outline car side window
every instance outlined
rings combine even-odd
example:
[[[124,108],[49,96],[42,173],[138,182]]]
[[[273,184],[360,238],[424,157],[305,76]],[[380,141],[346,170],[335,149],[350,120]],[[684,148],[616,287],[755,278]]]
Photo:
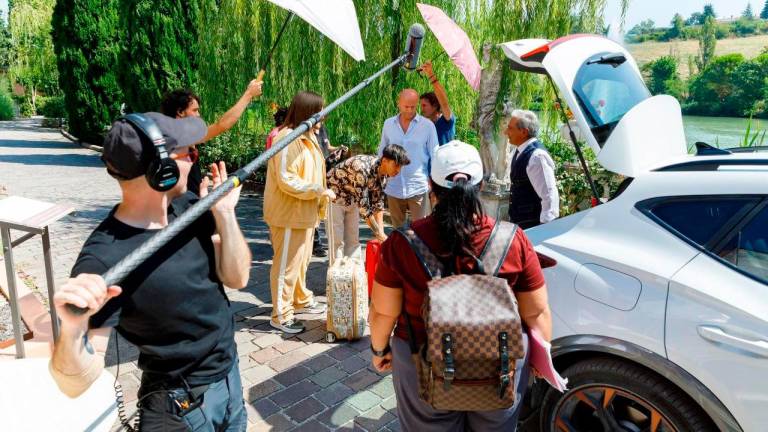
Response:
[[[700,246],[705,246],[725,225],[748,205],[754,205],[756,201],[752,198],[710,197],[687,197],[683,198],[671,198],[653,205],[649,209],[650,213],[679,234]]]
[[[768,282],[768,207],[765,207],[745,225],[734,234],[716,254],[722,258],[743,271]]]

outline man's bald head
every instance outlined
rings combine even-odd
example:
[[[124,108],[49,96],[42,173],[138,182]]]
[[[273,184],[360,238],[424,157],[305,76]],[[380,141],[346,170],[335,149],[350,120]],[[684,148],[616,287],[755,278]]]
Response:
[[[414,89],[410,88],[406,88],[400,92],[398,99],[398,101],[405,99],[409,99],[413,100],[418,101],[419,96],[418,92]]]
[[[413,89],[408,88],[401,91],[398,98],[398,108],[401,115],[403,117],[410,119],[414,118],[417,112],[417,108],[419,103],[419,93]]]

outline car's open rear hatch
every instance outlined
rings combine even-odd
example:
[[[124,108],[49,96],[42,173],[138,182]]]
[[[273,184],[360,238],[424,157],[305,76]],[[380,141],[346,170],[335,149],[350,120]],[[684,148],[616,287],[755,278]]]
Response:
[[[512,61],[513,69],[525,72],[544,74],[551,77],[574,116],[577,125],[602,166],[611,171],[631,177],[687,153],[680,106],[675,98],[665,95],[651,96],[643,82],[639,69],[629,52],[620,45],[604,37],[592,35],[571,35],[552,41],[537,39],[526,39],[501,44],[503,51]]]

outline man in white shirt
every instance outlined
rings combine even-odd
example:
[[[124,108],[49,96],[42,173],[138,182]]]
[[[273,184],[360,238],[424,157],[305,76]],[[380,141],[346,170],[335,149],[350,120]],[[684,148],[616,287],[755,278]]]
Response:
[[[399,114],[389,118],[384,122],[380,144],[378,150],[378,156],[381,157],[385,148],[391,144],[397,144],[405,149],[410,163],[402,167],[400,174],[390,178],[387,182],[385,193],[393,227],[398,228],[405,224],[408,212],[412,222],[428,216],[430,212],[429,189],[429,170],[431,157],[439,145],[436,128],[433,122],[417,113],[416,109],[419,104],[419,94],[412,88],[402,90],[398,98],[398,104]]]
[[[543,145],[537,138],[539,127],[539,120],[534,112],[522,110],[514,110],[511,115],[506,131],[509,142],[517,147],[513,155],[510,178],[511,182],[509,214],[510,220],[525,229],[549,222],[559,217],[559,196],[555,176],[555,168],[553,160]]]

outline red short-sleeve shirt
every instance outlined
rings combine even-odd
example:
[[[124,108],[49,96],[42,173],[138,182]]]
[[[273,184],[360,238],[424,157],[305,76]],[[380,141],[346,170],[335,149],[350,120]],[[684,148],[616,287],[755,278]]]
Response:
[[[421,316],[421,310],[427,288],[428,277],[408,242],[401,234],[397,233],[392,235],[382,244],[375,279],[379,284],[392,288],[400,288],[404,290],[405,306],[411,320],[418,344],[426,340],[425,326]],[[498,276],[506,279],[513,292],[533,291],[544,286],[545,281],[537,255],[532,245],[522,229],[518,229]],[[440,239],[439,229],[432,215],[413,223],[411,227],[423,242],[437,255],[446,256],[448,252]],[[473,237],[471,247],[476,257],[481,253],[494,227],[495,219],[484,216],[481,226]],[[404,340],[408,339],[407,329],[404,316],[400,315],[394,334]],[[471,257],[463,257],[459,259],[461,271],[471,271],[475,264]]]

